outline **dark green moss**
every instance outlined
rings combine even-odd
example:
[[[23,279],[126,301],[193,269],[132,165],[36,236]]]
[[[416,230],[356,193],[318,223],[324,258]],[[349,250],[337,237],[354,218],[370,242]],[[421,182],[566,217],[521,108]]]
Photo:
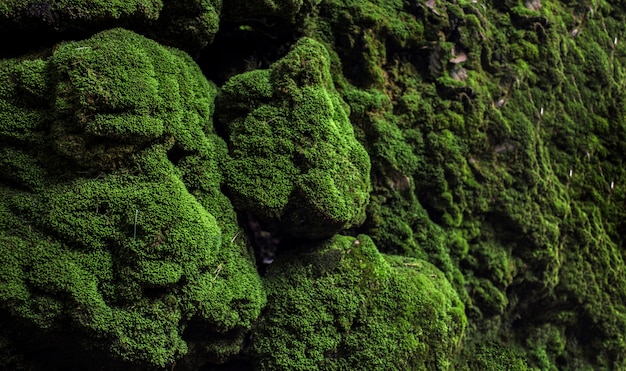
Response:
[[[467,344],[474,338],[516,347],[523,356],[528,349],[528,367],[556,367],[570,369],[592,364],[602,368],[619,368],[623,361],[622,343],[609,328],[621,329],[622,299],[603,283],[609,274],[616,287],[625,287],[621,269],[608,268],[608,260],[620,268],[624,262],[614,246],[622,246],[623,236],[615,228],[621,227],[623,198],[615,204],[615,180],[623,176],[623,155],[623,95],[618,87],[623,79],[619,22],[605,4],[568,8],[552,1],[500,6],[467,2],[416,5],[386,3],[384,23],[362,16],[358,9],[379,6],[378,2],[339,5],[329,1],[320,6],[333,15],[319,20],[311,31],[337,53],[334,79],[351,110],[351,119],[372,160],[373,192],[364,229],[383,251],[401,252],[431,261],[446,273],[464,299],[470,320]],[[565,352],[546,347],[545,358],[532,349],[544,349],[532,334],[541,332],[543,322],[559,323],[558,331],[565,334]],[[394,28],[380,28],[380,24],[392,25],[407,16],[424,26],[410,44],[393,43]],[[588,261],[587,278],[593,276],[595,294],[583,295],[590,304],[589,310],[576,305],[586,284],[565,272],[582,272],[582,265],[573,261]],[[588,257],[585,239],[569,236],[576,231],[587,231],[584,235],[599,236],[592,244],[601,258]],[[580,338],[582,332],[593,332],[590,323],[606,323],[606,332],[590,343]],[[579,319],[561,323],[559,318],[574,307]],[[525,329],[517,340],[508,338],[510,325]],[[580,353],[580,342],[592,347],[600,356]],[[526,319],[547,306],[551,307],[541,319]],[[591,308],[611,308],[612,316],[592,312]],[[595,215],[597,222],[588,222],[588,215]],[[612,129],[612,138],[603,133]]]
[[[271,300],[250,346],[262,369],[416,368],[589,370],[626,368],[626,280],[623,249],[626,214],[624,156],[626,145],[623,2],[481,1],[254,1],[249,3],[189,0],[87,6],[87,2],[64,5],[14,1],[0,5],[0,31],[35,35],[24,49],[10,45],[4,52],[21,58],[0,60],[0,245],[10,258],[2,275],[2,313],[7,318],[0,333],[3,366],[14,368],[27,358],[23,349],[39,349],[71,322],[91,344],[89,357],[113,354],[136,365],[175,359],[179,368],[196,369],[207,362],[221,362],[244,348],[250,326],[265,300],[250,257],[249,242],[220,186],[224,185],[237,209],[254,212],[269,231],[300,239],[285,239],[266,281]],[[230,80],[222,86],[216,113],[217,131],[212,128],[214,85],[208,83],[188,56],[119,29],[47,50],[43,29],[54,39],[67,36],[54,30],[78,30],[73,40],[107,27],[128,26],[167,44],[194,51],[213,38],[220,13],[226,39],[255,50],[230,52],[232,46],[225,40],[201,54],[208,75]],[[461,312],[463,302],[468,322],[457,353],[452,353],[459,336],[418,322],[449,307]],[[363,256],[356,254],[353,239],[333,234],[370,235],[376,247],[363,237]],[[222,234],[222,244],[205,241],[204,229]],[[211,247],[199,263],[200,247],[189,248],[198,239]],[[416,341],[416,328],[429,330],[430,339]],[[150,337],[131,337],[132,331],[146,331]],[[121,329],[115,342],[110,325]],[[304,241],[323,236],[331,242]],[[429,349],[441,362],[428,358]],[[361,364],[351,354],[362,353]]]
[[[37,36],[45,35],[40,41],[60,40],[71,32],[81,35],[85,35],[115,27],[124,27],[150,36],[167,45],[175,45],[179,48],[190,51],[196,51],[210,43],[218,29],[222,0],[191,0],[173,1],[153,0],[107,1],[84,0],[80,1],[45,1],[16,0],[3,2],[0,6],[0,33],[6,38],[9,34],[18,32],[22,35],[20,39],[25,39],[35,45]],[[9,47],[6,52],[10,52],[14,49],[23,50],[29,46],[16,44],[11,40],[7,40]]]

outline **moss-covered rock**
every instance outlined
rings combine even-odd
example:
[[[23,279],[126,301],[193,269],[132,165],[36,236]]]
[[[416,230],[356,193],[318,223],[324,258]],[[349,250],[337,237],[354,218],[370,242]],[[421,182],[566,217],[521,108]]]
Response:
[[[311,39],[301,39],[289,54],[272,65],[269,70],[257,70],[232,77],[223,87],[217,102],[219,120],[228,137],[229,155],[225,170],[226,183],[236,207],[252,212],[267,223],[277,223],[281,233],[289,236],[311,238],[328,237],[342,229],[358,225],[364,220],[370,187],[369,178],[370,164],[368,155],[355,137],[346,112],[347,108],[335,90],[329,68],[329,58],[324,46]]]
[[[155,366],[177,360],[176,367],[192,370],[238,353],[244,361],[250,350],[262,369],[393,367],[476,369],[618,370],[626,368],[626,275],[624,267],[626,114],[623,1],[525,1],[277,0],[220,2],[210,0],[101,2],[13,1],[0,3],[0,55],[13,58],[0,61],[0,250],[8,257],[1,274],[0,368],[118,368]],[[254,338],[249,327],[265,300],[248,248],[246,229],[254,229],[279,249],[275,265],[269,268],[266,284],[272,295]],[[118,28],[82,41],[51,46],[62,38],[79,40],[105,28],[125,26],[162,43],[196,51],[212,39],[220,16],[220,29],[212,46],[194,55],[205,73],[223,87],[208,84],[190,57]],[[419,322],[438,313],[460,312],[462,301],[468,321],[457,354],[451,351],[459,335]],[[223,187],[239,210],[252,212],[241,228]],[[356,255],[354,240],[334,234],[372,237],[359,237],[365,256]],[[204,231],[223,235],[221,243],[209,240]],[[419,328],[434,336],[417,341]],[[430,302],[419,290],[435,292]],[[362,365],[350,352],[364,354]],[[212,101],[221,90],[214,116]],[[429,349],[441,363],[425,355]],[[306,240],[326,236],[327,242]]]
[[[442,273],[429,263],[420,260],[380,254],[369,237],[362,235],[355,237],[337,236],[321,245],[303,252],[299,251],[281,256],[269,269],[265,281],[268,297],[268,305],[255,333],[253,351],[258,370],[370,370],[374,369],[397,370],[445,370],[449,368],[463,333],[466,322],[463,305],[455,292]]]
[[[372,161],[373,192],[363,232],[370,234],[381,251],[399,252],[431,261],[444,271],[465,302],[470,324],[465,347],[456,367],[491,367],[501,358],[498,347],[509,348],[530,367],[569,369],[591,368],[620,369],[625,359],[622,333],[624,313],[623,296],[613,289],[626,284],[620,247],[623,243],[623,190],[615,186],[623,181],[624,96],[618,86],[624,83],[621,14],[617,7],[601,1],[587,4],[538,1],[481,4],[474,2],[324,2],[320,4],[320,17],[308,23],[315,38],[324,40],[333,57],[335,85],[351,109],[351,120]],[[565,345],[553,348],[542,343],[546,322],[554,325]],[[419,32],[404,33],[408,26]],[[475,344],[498,344],[486,348]]]
[[[88,368],[125,367],[148,369],[173,365],[190,351],[189,359],[222,362],[241,350],[247,332],[264,304],[265,296],[251,255],[242,239],[231,239],[240,232],[232,205],[220,191],[221,177],[217,164],[227,148],[214,132],[211,119],[216,88],[203,77],[197,65],[187,55],[123,29],[113,29],[83,41],[61,44],[46,56],[1,61],[0,72],[3,83],[0,92],[0,132],[4,165],[0,171],[0,253],[6,258],[0,270],[0,295],[3,335],[14,340],[10,348],[29,355],[33,365],[55,364],[44,354],[54,352]],[[71,354],[77,345],[84,351]]]

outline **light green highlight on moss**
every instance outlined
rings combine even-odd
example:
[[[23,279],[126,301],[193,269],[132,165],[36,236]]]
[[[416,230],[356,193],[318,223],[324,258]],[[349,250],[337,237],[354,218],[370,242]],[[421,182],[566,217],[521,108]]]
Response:
[[[315,238],[329,236],[341,229],[360,224],[364,218],[364,209],[369,199],[369,156],[356,140],[346,112],[347,108],[335,90],[329,68],[329,58],[325,48],[314,40],[305,38],[299,41],[291,52],[271,66],[269,70],[257,70],[232,77],[223,88],[217,104],[220,121],[228,133],[229,157],[225,170],[227,184],[237,208],[252,211],[267,222],[281,220],[283,232],[289,235]]]

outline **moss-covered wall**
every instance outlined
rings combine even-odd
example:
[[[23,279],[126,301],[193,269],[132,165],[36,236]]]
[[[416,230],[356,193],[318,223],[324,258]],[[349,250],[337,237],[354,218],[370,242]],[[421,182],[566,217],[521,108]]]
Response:
[[[0,39],[7,40],[0,54],[0,288],[0,368],[53,369],[84,368],[88,369],[425,370],[439,369],[482,370],[617,370],[626,368],[626,275],[624,261],[626,180],[625,3],[603,1],[454,1],[346,0],[241,1],[189,0],[104,2],[10,1],[0,4]]]

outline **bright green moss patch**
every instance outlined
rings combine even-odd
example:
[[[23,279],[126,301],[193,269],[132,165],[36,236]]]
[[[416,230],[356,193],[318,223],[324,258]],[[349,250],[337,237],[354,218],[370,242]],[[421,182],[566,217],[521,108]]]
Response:
[[[0,253],[7,258],[0,271],[0,304],[5,332],[14,338],[15,349],[36,354],[46,347],[86,365],[98,358],[109,364],[148,369],[173,365],[185,355],[219,363],[240,351],[246,334],[266,301],[255,266],[243,239],[231,239],[240,230],[231,203],[220,191],[221,177],[217,164],[227,148],[214,133],[211,118],[216,88],[203,77],[197,65],[187,55],[123,29],[113,29],[83,41],[61,44],[45,59],[5,60],[0,71],[6,82],[0,92],[1,117],[21,117],[14,111],[30,113],[17,120],[2,120],[0,135],[8,145],[2,148],[0,208]],[[39,333],[40,343],[21,333],[21,325]],[[46,344],[47,337],[54,337],[56,346]],[[82,352],[74,348],[74,339],[78,339]],[[33,364],[43,361],[35,354]],[[49,99],[35,99],[50,93]],[[73,348],[71,356],[64,347]]]
[[[164,48],[152,41],[122,29],[115,29],[81,42],[63,44],[50,59],[54,71],[53,78],[57,83],[55,89],[54,109],[57,119],[52,128],[57,151],[77,161],[79,166],[114,166],[156,139],[165,140],[169,137],[175,137],[181,150],[195,149],[206,155],[210,145],[203,132],[210,122],[210,111],[215,88],[206,83],[199,70],[187,55],[179,51]]]
[[[439,270],[421,260],[381,255],[367,236],[362,235],[357,238],[338,236],[314,249],[282,256],[269,270],[265,282],[268,293],[268,307],[255,332],[253,351],[259,370],[291,369],[296,370],[341,370],[345,369],[368,370],[376,369],[395,370],[448,370],[466,324],[463,306],[456,293]]]
[[[289,54],[271,66],[269,70],[259,70],[235,76],[226,83],[217,102],[219,120],[228,134],[229,156],[225,170],[228,188],[238,208],[251,211],[264,220],[271,222],[280,220],[282,232],[293,236],[314,238],[329,236],[341,229],[360,224],[364,218],[364,209],[369,199],[369,156],[356,140],[346,113],[346,106],[335,91],[330,73],[328,53],[321,44],[306,38],[299,41]]]

